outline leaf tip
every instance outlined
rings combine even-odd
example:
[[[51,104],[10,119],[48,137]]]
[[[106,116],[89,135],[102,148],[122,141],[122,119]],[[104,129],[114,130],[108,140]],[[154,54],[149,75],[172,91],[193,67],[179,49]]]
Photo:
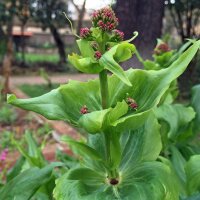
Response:
[[[7,103],[12,104],[17,98],[14,94],[7,94]]]

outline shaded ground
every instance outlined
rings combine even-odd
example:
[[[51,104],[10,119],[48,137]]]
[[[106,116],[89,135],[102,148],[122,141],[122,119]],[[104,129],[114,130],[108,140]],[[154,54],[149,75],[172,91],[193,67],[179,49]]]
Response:
[[[86,80],[91,79],[97,77],[97,75],[81,74],[64,74],[62,75],[58,75],[50,76],[52,83],[67,83],[71,78],[71,80],[88,81]],[[42,77],[38,76],[12,76],[10,80],[10,83],[11,87],[15,87],[16,85],[25,84],[23,83],[30,84],[45,84],[46,82]]]

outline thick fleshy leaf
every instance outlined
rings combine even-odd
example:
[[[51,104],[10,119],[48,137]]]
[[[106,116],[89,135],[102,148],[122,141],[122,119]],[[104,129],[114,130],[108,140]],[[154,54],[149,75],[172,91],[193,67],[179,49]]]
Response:
[[[69,62],[78,70],[85,73],[93,74],[97,74],[103,70],[103,67],[99,65],[99,64],[96,60],[91,58],[92,57],[83,57],[76,54],[71,54],[73,55],[69,55],[68,58]]]
[[[14,178],[5,185],[0,191],[0,199],[5,200],[14,200],[12,199],[19,200],[29,200],[40,187],[50,181],[53,168],[60,166],[62,166],[62,163],[53,163],[49,165],[48,166],[41,169],[37,168],[31,168],[23,172]]]
[[[8,103],[9,103],[24,109],[33,111],[38,113],[44,116],[48,119],[55,120],[61,120],[68,121],[74,124],[77,124],[77,122],[82,115],[80,113],[80,109],[86,104],[90,112],[93,111],[100,110],[101,108],[100,97],[99,82],[92,80],[86,83],[85,82],[71,81],[66,85],[61,86],[57,89],[53,90],[50,92],[39,97],[28,99],[18,99],[13,95],[8,95]]]
[[[200,175],[200,155],[195,155],[193,156],[192,156],[186,165],[185,169],[187,178],[187,187],[189,195],[191,195],[198,192],[199,194],[200,190],[200,177],[199,179]]]
[[[124,61],[132,57],[132,55],[134,51],[135,50],[133,45],[126,42],[123,42],[111,48],[109,51],[104,54],[103,55],[99,61],[100,65],[104,67],[104,69],[107,69],[115,75],[123,82],[127,85],[130,86],[131,86],[131,84],[128,78],[123,70],[117,62]]]
[[[168,136],[171,140],[176,140],[181,133],[185,133],[184,132],[188,126],[189,122],[191,122],[193,118],[194,120],[195,114],[195,113],[192,107],[186,107],[181,104],[164,104],[154,110],[158,119],[161,120],[165,121],[169,125]]]
[[[194,130],[197,134],[198,133],[200,132],[200,102],[199,104],[200,96],[200,85],[197,85],[193,87],[192,90],[192,100],[191,104],[194,109],[196,113],[195,119],[194,122]]]

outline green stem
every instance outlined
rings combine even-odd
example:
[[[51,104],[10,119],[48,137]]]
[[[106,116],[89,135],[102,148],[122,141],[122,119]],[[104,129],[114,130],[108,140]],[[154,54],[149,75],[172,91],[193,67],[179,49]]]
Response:
[[[109,101],[108,103],[109,97],[108,83],[107,70],[103,70],[99,75],[100,84],[101,96],[102,105],[102,109],[107,109],[109,106]],[[112,161],[110,149],[111,143],[112,138],[110,133],[108,132],[104,132],[104,138],[105,142],[106,154],[107,165],[108,167],[112,165]],[[109,178],[117,178],[117,170],[115,169],[113,170],[108,170],[108,174]]]
[[[137,50],[136,48],[135,53],[135,54],[138,60],[142,63],[144,63],[144,60],[143,59]]]
[[[108,100],[109,96],[108,87],[107,75],[107,71],[105,70],[103,70],[103,71],[99,73],[100,85],[101,93],[102,107],[103,109],[107,109],[108,107]]]

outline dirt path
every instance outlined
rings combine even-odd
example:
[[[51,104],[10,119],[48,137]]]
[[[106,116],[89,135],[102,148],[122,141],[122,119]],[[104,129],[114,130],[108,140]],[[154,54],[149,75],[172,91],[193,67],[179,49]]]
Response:
[[[50,78],[53,83],[65,83],[69,81],[70,79],[72,80],[87,81],[88,79],[92,79],[96,77],[97,77],[97,75],[85,74],[65,74],[61,75],[56,75],[50,76]],[[46,83],[46,82],[42,77],[38,76],[12,76],[10,80],[10,82],[11,86],[15,85],[14,86],[22,84],[39,84]]]

